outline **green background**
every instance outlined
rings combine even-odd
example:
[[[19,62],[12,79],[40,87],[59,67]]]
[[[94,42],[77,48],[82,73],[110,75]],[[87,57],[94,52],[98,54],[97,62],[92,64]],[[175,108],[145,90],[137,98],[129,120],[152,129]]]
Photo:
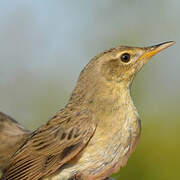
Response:
[[[34,1],[12,0],[3,0],[0,4],[0,110],[10,115],[31,130],[35,129],[48,120],[56,112],[65,105],[72,90],[75,84],[80,71],[90,59],[98,53],[106,49],[121,45],[140,46],[146,46],[155,44],[174,39],[177,43],[172,47],[154,57],[142,70],[135,79],[132,89],[132,94],[134,101],[142,120],[142,135],[138,146],[125,167],[121,168],[120,172],[114,176],[118,180],[126,180],[130,179],[137,180],[176,180],[180,179],[179,167],[180,157],[180,89],[180,74],[179,41],[180,23],[179,19],[180,15],[180,0],[132,0],[117,0],[112,1],[108,0],[74,1],[56,0],[50,1],[44,0]]]

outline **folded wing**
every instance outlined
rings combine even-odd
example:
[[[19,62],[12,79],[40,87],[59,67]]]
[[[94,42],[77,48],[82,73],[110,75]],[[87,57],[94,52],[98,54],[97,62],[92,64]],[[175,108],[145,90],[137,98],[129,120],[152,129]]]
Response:
[[[95,124],[93,124],[92,118],[90,114],[87,110],[81,110],[80,112],[68,113],[63,109],[58,115],[51,119],[48,123],[44,125],[33,133],[21,149],[15,154],[11,160],[10,164],[5,173],[2,180],[37,180],[42,177],[47,176],[53,173],[65,163],[70,160],[82,150],[92,136],[95,130]]]

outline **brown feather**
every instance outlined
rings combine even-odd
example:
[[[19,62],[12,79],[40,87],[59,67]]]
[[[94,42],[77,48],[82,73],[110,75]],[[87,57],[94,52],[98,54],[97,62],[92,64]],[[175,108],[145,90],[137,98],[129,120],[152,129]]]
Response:
[[[93,124],[89,111],[83,110],[69,114],[69,117],[65,110],[62,110],[57,116],[56,118],[52,118],[49,122],[41,127],[32,134],[24,145],[11,159],[9,167],[6,171],[3,177],[3,180],[37,180],[42,177],[52,174],[54,172],[65,163],[76,155],[87,143],[93,134],[95,129],[95,124]],[[66,121],[71,117],[73,123],[71,125]],[[78,136],[74,136],[77,131],[79,134]],[[80,125],[84,126],[80,130]]]
[[[19,124],[14,119],[7,115],[1,112],[0,113],[0,152],[0,168],[3,172],[4,170],[8,164],[9,161],[11,157],[23,144],[31,132],[24,128]]]

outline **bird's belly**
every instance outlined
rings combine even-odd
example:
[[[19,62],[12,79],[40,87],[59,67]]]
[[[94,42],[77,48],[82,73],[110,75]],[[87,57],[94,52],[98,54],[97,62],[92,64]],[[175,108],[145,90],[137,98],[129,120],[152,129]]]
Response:
[[[78,179],[83,180],[100,180],[104,179],[109,176],[113,173],[119,171],[120,167],[125,165],[130,155],[133,151],[135,149],[140,132],[140,122],[141,121],[137,120],[133,122],[128,122],[124,123],[124,127],[120,130],[115,131],[113,134],[107,133],[107,137],[103,137],[101,133],[100,137],[99,134],[95,134],[91,140],[86,148],[72,161],[63,166],[56,174],[50,177],[43,180],[67,180],[75,175],[80,175]]]
[[[119,171],[120,167],[125,166],[130,155],[134,150],[136,146],[138,138],[138,136],[132,138],[130,134],[124,142],[120,143],[121,141],[114,143],[118,138],[114,137],[115,140],[111,140],[113,141],[109,142],[109,146],[107,146],[101,151],[95,150],[96,154],[95,155],[94,153],[92,158],[87,158],[87,162],[86,160],[85,163],[87,165],[82,165],[82,167],[85,167],[81,169],[83,180],[102,180],[106,178],[107,177],[111,176],[112,173],[115,173]]]

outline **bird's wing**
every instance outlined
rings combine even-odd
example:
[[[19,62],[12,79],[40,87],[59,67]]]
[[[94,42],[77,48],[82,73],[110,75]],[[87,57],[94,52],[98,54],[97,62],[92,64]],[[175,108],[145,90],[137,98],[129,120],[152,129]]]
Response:
[[[29,135],[31,133],[19,124],[14,119],[7,115],[1,112],[0,113],[0,169],[3,171],[7,165],[9,161],[9,160],[16,151],[21,147],[23,143],[27,138]]]
[[[37,180],[54,172],[64,164],[78,154],[87,143],[92,136],[94,132],[96,127],[92,120],[91,114],[86,110],[82,110],[76,113],[71,113],[70,117],[69,115],[63,112],[51,119],[48,123],[44,125],[33,133],[32,135],[17,153],[12,158],[9,166],[5,172],[3,176],[3,180]]]

